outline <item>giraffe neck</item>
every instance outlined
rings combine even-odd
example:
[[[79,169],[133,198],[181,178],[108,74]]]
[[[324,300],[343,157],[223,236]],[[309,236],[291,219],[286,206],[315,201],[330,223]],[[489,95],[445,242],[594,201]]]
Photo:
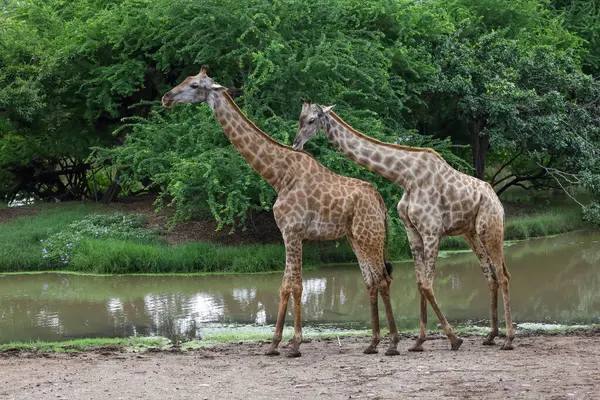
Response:
[[[208,99],[208,103],[221,126],[232,143],[245,160],[260,175],[266,180],[278,191],[287,171],[276,166],[277,160],[284,158],[286,152],[292,151],[292,149],[279,143],[263,132],[243,114],[228,94],[224,92],[218,93],[213,92]]]
[[[385,143],[369,138],[353,129],[334,113],[330,112],[326,117],[323,131],[331,142],[345,155],[358,164],[404,187],[417,179],[427,171],[427,155],[438,155],[435,152]]]

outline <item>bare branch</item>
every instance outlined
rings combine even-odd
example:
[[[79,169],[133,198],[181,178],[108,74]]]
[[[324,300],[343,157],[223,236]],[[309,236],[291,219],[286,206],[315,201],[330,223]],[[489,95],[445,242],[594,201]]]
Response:
[[[546,167],[538,163],[538,165],[546,171],[550,176],[554,178],[564,192],[573,200],[582,207],[585,206],[575,198],[563,185],[560,180],[561,177],[563,179],[567,182],[572,185],[579,184],[581,182],[578,176],[574,174],[564,172],[554,168]]]
[[[516,185],[522,182],[528,181],[531,182],[535,180],[543,179],[547,172],[542,168],[537,174],[533,175],[514,176],[513,180],[507,183],[495,192],[499,196],[506,190],[511,186]]]
[[[500,168],[494,175],[491,179],[491,182],[493,182],[500,173],[505,168],[513,162],[520,156],[523,154],[520,152],[519,152],[512,158],[501,166]],[[492,186],[495,186],[495,183],[491,183]]]
[[[531,190],[534,186],[533,184],[529,186],[525,186],[524,184],[520,183],[515,183],[514,185],[522,188],[526,190]]]
[[[508,179],[513,178],[517,178],[517,175],[513,174],[509,174],[511,175],[508,175],[499,180],[498,181],[491,184],[492,186],[496,186],[505,181]]]

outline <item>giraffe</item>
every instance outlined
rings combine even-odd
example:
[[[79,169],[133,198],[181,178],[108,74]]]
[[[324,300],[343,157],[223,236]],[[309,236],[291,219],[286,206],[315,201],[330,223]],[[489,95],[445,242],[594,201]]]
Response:
[[[331,143],[356,163],[382,176],[404,188],[404,193],[396,208],[406,229],[414,262],[420,300],[420,333],[410,351],[423,351],[423,344],[426,340],[427,300],[431,305],[451,343],[451,350],[458,350],[463,341],[457,337],[437,303],[433,289],[434,270],[441,238],[445,236],[463,235],[478,259],[481,268],[487,279],[490,292],[491,330],[482,344],[495,345],[494,338],[499,335],[498,322],[498,287],[502,289],[506,323],[506,340],[500,349],[512,351],[514,335],[510,310],[509,289],[510,275],[506,267],[503,254],[504,208],[490,184],[453,169],[437,152],[431,149],[410,147],[381,142],[356,131],[331,110],[334,106],[325,107],[303,101],[297,134],[293,143],[293,149],[301,150],[306,142],[322,129]]]
[[[370,300],[372,324],[372,339],[364,354],[377,353],[377,347],[380,341],[380,331],[378,309],[378,293],[383,298],[390,334],[390,344],[385,355],[399,355],[397,348],[399,337],[390,303],[391,265],[387,261],[387,245],[384,263],[384,246],[388,241],[388,213],[383,199],[372,184],[357,179],[344,177],[332,172],[318,162],[308,153],[297,151],[274,140],[253,124],[240,110],[229,95],[226,88],[214,82],[206,73],[205,65],[198,75],[188,77],[180,84],[165,94],[162,99],[163,106],[169,108],[178,103],[193,102],[207,102],[228,137],[247,163],[274,188],[278,196],[273,208],[275,220],[282,234],[286,252],[285,270],[280,288],[280,299],[274,335],[266,355],[279,355],[278,346],[281,341],[289,297],[293,296],[294,332],[288,357],[297,357],[301,355],[299,348],[302,341],[301,313],[302,283],[302,240],[331,240],[346,236],[358,260]]]

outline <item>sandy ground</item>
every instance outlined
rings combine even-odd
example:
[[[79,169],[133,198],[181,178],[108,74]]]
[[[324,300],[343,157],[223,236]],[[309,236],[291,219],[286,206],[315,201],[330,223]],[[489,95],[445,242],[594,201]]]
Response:
[[[493,399],[500,398],[587,399],[600,398],[600,337],[538,337],[517,338],[515,351],[500,351],[499,346],[489,347],[480,345],[481,338],[468,338],[458,352],[450,352],[447,340],[431,340],[426,343],[426,351],[417,354],[404,351],[411,343],[407,340],[400,341],[401,355],[392,358],[382,355],[386,342],[380,347],[380,354],[366,356],[360,351],[368,344],[365,338],[342,339],[340,348],[337,341],[312,341],[301,345],[302,357],[293,359],[280,356],[271,358],[261,355],[269,344],[263,343],[226,344],[215,348],[191,351],[183,353],[167,352],[128,353],[109,349],[73,354],[4,354],[0,356],[0,399],[307,399],[347,399],[452,398]]]

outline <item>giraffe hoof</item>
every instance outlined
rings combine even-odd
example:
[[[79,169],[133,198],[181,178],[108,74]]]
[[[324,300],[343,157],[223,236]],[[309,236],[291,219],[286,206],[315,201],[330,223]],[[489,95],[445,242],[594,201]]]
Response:
[[[386,356],[395,356],[400,354],[398,350],[394,348],[389,348],[385,353]]]
[[[494,340],[495,339],[485,339],[482,343],[482,345],[488,346],[492,346],[496,344]]]
[[[365,354],[377,354],[378,352],[379,351],[375,348],[371,346],[370,346],[362,352]]]
[[[272,348],[265,352],[265,355],[270,356],[276,356],[280,355],[280,352],[277,350]]]
[[[512,344],[513,343],[505,343],[501,346],[501,350],[513,350],[514,348]]]
[[[292,350],[287,353],[286,352],[286,357],[290,358],[294,358],[299,357],[301,356],[301,352],[298,350]]]
[[[451,343],[451,350],[455,351],[459,349],[463,342],[463,339],[457,338],[456,339],[456,340]]]
[[[423,352],[424,350],[422,344],[415,344],[415,345],[408,349],[408,351],[413,352]]]
[[[299,352],[301,351],[295,350],[289,350],[285,355],[286,357],[293,358],[299,357],[303,354]]]

